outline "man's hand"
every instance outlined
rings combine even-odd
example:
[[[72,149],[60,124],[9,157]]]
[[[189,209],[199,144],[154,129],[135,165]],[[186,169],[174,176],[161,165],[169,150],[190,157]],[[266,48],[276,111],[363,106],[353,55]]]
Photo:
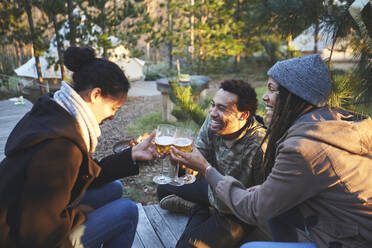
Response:
[[[205,175],[205,171],[206,169],[209,165],[208,161],[206,160],[196,147],[193,146],[193,151],[190,153],[185,153],[172,146],[171,149],[171,158],[176,161],[187,166],[188,167],[192,169],[200,172],[204,175]]]
[[[132,159],[133,161],[140,160],[151,160],[159,157],[159,155],[157,152],[155,144],[154,145],[153,140],[156,134],[156,131],[152,131],[154,132],[147,138],[142,142],[136,145],[132,148]]]

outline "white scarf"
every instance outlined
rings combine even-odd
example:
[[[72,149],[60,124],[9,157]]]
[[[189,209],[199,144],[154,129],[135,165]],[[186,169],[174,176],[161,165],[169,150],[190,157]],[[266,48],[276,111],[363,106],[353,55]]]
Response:
[[[56,91],[54,95],[54,100],[75,118],[80,128],[81,133],[86,145],[89,152],[93,155],[98,142],[98,138],[101,134],[100,128],[98,123],[93,113],[89,107],[86,103],[76,91],[66,82],[62,81],[62,85],[60,90]]]

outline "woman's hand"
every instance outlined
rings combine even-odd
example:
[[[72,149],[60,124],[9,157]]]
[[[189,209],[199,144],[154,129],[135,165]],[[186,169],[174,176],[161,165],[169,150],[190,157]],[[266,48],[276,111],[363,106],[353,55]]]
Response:
[[[155,144],[154,145],[153,140],[156,134],[156,131],[153,131],[151,135],[142,142],[136,145],[132,148],[132,159],[133,161],[140,160],[151,160],[159,157],[159,155],[157,152]]]
[[[245,189],[249,192],[252,192],[256,190],[260,187],[260,185],[256,185],[254,186],[253,186],[249,188]]]
[[[172,146],[171,149],[171,158],[176,161],[187,166],[188,167],[192,169],[200,172],[204,175],[205,175],[205,171],[206,169],[209,165],[208,161],[206,160],[196,147],[193,146],[193,151],[190,153],[185,153]]]

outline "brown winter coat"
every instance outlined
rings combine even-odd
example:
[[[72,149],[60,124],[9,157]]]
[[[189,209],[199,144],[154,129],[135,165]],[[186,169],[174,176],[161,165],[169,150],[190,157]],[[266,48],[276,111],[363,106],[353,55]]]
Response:
[[[138,168],[131,159],[131,150],[129,149],[121,153],[107,157],[99,162],[95,162],[88,153],[87,149],[79,132],[78,125],[71,115],[47,96],[37,101],[31,111],[24,116],[14,129],[8,139],[5,151],[7,157],[0,163],[0,247],[23,247],[32,248],[73,247],[68,237],[72,229],[85,221],[85,216],[76,206],[81,196],[89,186],[98,186],[121,177],[137,174]]]

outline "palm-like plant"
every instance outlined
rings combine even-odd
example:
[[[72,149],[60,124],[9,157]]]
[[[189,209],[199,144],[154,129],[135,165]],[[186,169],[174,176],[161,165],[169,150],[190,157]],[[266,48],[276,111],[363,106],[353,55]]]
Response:
[[[268,6],[273,12],[273,26],[277,26],[279,31],[287,35],[295,34],[313,24],[317,26],[322,25],[323,30],[327,33],[331,34],[332,43],[331,52],[328,61],[329,66],[331,65],[333,52],[336,42],[343,40],[352,48],[354,56],[358,61],[357,66],[350,76],[347,76],[342,79],[338,76],[331,75],[335,84],[341,84],[333,88],[334,90],[331,100],[332,105],[341,106],[350,100],[350,90],[353,91],[352,98],[352,102],[356,107],[371,108],[372,102],[372,45],[371,40],[372,28],[370,22],[372,18],[372,8],[370,2],[366,3],[361,14],[362,18],[355,20],[349,13],[350,7],[354,2],[354,0],[341,0],[337,1],[331,0],[324,1],[318,0],[314,1],[298,0],[279,0],[281,1],[268,0]],[[367,32],[362,30],[366,27]],[[314,37],[318,35],[315,32]]]

